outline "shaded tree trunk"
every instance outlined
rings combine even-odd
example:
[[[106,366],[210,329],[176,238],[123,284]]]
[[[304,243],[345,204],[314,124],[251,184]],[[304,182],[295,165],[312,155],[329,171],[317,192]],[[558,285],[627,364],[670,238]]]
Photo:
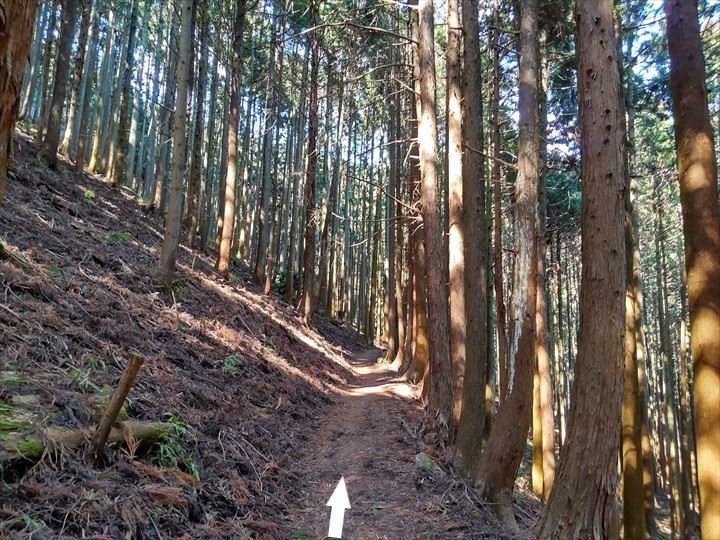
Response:
[[[123,73],[122,90],[117,139],[115,146],[115,155],[112,168],[111,179],[113,186],[117,187],[127,182],[130,169],[128,157],[130,144],[129,133],[134,100],[132,85],[133,74],[135,67],[135,47],[139,0],[133,0],[130,15],[128,30],[128,43],[126,51],[126,56],[123,62]]]
[[[578,74],[581,137],[582,211],[582,267],[580,319],[575,381],[572,390],[568,437],[562,450],[555,485],[537,526],[537,536],[542,539],[613,538],[619,535],[619,519],[615,499],[618,478],[617,465],[620,437],[621,390],[623,362],[625,269],[623,228],[624,200],[623,125],[614,29],[612,0],[578,0],[576,8],[579,59]]]
[[[188,93],[191,74],[189,68],[189,63],[192,52],[192,37],[191,32],[194,0],[177,0],[180,14],[180,29],[177,71],[177,91],[175,105],[173,136],[173,157],[172,176],[168,204],[168,212],[158,268],[158,279],[167,289],[172,286],[178,247],[182,214],[183,192],[183,181],[186,168],[186,136]]]
[[[463,64],[464,76],[463,123],[462,216],[463,230],[468,232],[464,244],[464,257],[465,273],[463,282],[465,305],[465,363],[462,399],[456,442],[456,464],[464,471],[471,474],[473,465],[478,460],[485,431],[485,384],[487,376],[488,325],[487,314],[488,297],[486,260],[488,251],[487,224],[485,204],[486,196],[484,163],[479,151],[484,148],[481,64],[480,37],[477,0],[461,0],[464,49]]]
[[[37,4],[37,0],[0,0],[0,7],[3,15],[0,19],[0,207],[2,207],[5,194],[7,173],[12,152],[13,133],[19,107],[19,98],[22,82],[23,71],[28,59],[32,37],[32,32],[35,12]]]
[[[313,296],[314,292],[313,284],[315,261],[315,234],[317,214],[315,196],[315,186],[317,174],[318,97],[319,59],[319,41],[318,30],[313,30],[309,36],[309,47],[311,52],[310,75],[310,91],[308,109],[307,166],[304,201],[305,217],[303,264],[303,288],[301,304],[302,308],[302,319],[304,324],[309,324],[314,306]],[[317,25],[318,19],[318,0],[310,0],[311,26]]]
[[[41,149],[41,154],[43,158],[51,168],[56,168],[58,160],[57,153],[59,143],[63,108],[66,96],[72,43],[78,14],[78,0],[64,0],[63,5],[60,35],[58,41],[58,53],[55,68],[54,84],[47,128]]]

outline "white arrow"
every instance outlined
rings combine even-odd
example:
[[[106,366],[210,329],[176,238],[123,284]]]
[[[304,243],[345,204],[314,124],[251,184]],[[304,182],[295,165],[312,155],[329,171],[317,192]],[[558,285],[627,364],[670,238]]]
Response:
[[[345,510],[351,508],[345,482],[342,476],[333,493],[327,503],[331,508],[331,513],[328,534],[328,538],[342,538],[342,530]]]

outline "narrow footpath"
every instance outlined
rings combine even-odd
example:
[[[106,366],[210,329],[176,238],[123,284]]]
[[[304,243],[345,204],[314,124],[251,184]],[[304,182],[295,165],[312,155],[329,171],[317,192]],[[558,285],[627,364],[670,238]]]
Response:
[[[311,436],[301,458],[303,506],[298,508],[292,522],[292,538],[326,538],[331,510],[326,504],[341,477],[345,478],[351,509],[346,511],[342,538],[363,539],[465,538],[472,520],[459,519],[455,512],[463,506],[466,514],[470,501],[457,501],[457,491],[465,492],[459,483],[440,470],[422,451],[422,442],[416,434],[422,418],[422,411],[417,396],[418,389],[404,381],[386,365],[375,361],[381,353],[378,349],[360,352],[349,362],[356,377],[354,383],[342,389],[344,395],[331,409]]]

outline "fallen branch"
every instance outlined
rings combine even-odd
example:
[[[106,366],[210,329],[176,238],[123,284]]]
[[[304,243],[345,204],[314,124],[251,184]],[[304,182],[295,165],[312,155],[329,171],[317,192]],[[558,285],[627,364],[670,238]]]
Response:
[[[90,451],[90,458],[93,464],[98,464],[112,427],[115,423],[119,413],[143,363],[145,359],[140,355],[133,352],[129,363],[122,375],[115,391],[104,413],[94,434],[93,441]]]

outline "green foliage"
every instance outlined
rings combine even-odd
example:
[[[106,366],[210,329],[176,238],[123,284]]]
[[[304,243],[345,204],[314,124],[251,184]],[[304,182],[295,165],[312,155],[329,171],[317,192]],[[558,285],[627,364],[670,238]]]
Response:
[[[52,277],[57,279],[63,276],[63,271],[58,267],[54,265],[51,265],[46,268],[48,272]]]
[[[291,536],[292,540],[302,540],[314,538],[316,536],[311,532],[299,529],[297,529],[292,531]]]
[[[93,190],[85,189],[87,190],[83,190],[82,200],[87,204],[94,204],[95,198],[95,193]]]
[[[104,234],[101,239],[105,242],[109,242],[111,241],[120,245],[125,244],[132,240],[132,237],[130,233],[126,231],[116,231],[109,234]]]
[[[239,371],[243,364],[244,358],[238,354],[234,354],[229,356],[224,360],[223,365],[221,369],[223,373],[235,374]]]
[[[199,479],[199,473],[193,458],[193,452],[186,449],[186,444],[191,442],[195,443],[196,437],[191,427],[178,416],[171,412],[167,412],[164,416],[164,420],[172,424],[173,428],[172,430],[163,434],[158,442],[154,444],[151,453],[151,462],[158,466],[178,469],[193,475],[195,478]]]
[[[77,383],[81,392],[86,393],[100,393],[101,389],[97,384],[90,379],[91,369],[85,368],[78,368],[74,367],[70,369],[69,375],[72,381]]]
[[[261,334],[259,339],[262,344],[267,348],[273,351],[276,351],[276,347],[271,339],[264,334]]]
[[[48,165],[40,158],[36,157],[31,160],[29,164],[30,168],[36,171],[45,173],[50,171]]]

